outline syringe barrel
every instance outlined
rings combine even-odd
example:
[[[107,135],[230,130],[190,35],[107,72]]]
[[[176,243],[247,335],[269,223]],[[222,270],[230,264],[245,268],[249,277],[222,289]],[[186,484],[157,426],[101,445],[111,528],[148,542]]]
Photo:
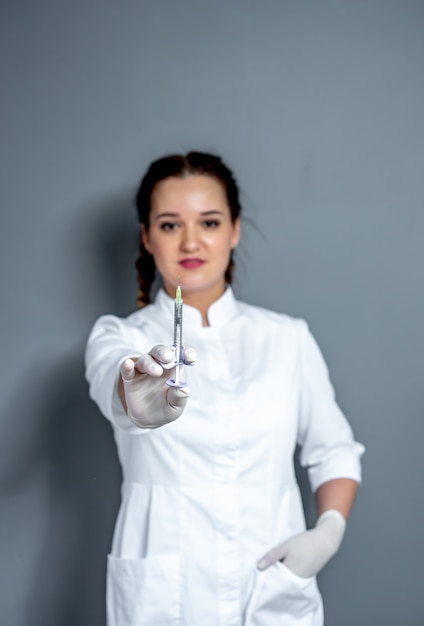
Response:
[[[175,349],[175,361],[178,363],[182,362],[182,319],[183,305],[182,301],[175,300],[174,307],[174,342],[173,342]]]

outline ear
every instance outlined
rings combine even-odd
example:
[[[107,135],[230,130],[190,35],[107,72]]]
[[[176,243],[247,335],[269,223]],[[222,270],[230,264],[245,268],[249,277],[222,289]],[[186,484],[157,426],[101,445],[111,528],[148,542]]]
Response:
[[[151,254],[150,248],[149,235],[148,231],[143,223],[141,226],[141,239],[144,246],[147,251]]]
[[[240,239],[240,226],[241,226],[239,217],[237,217],[233,224],[233,231],[231,241],[231,249],[235,248],[238,244]]]

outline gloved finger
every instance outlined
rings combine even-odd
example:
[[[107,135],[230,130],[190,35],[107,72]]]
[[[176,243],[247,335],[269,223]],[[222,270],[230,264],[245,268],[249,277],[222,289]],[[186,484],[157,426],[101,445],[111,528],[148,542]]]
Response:
[[[153,377],[159,377],[163,374],[163,369],[159,363],[149,354],[144,354],[136,361],[135,366],[136,370],[140,373],[144,373],[149,375]]]
[[[272,549],[268,552],[261,558],[257,564],[257,568],[260,570],[264,570],[273,564],[284,559],[287,555],[288,551],[287,542],[285,542],[277,546]]]
[[[190,346],[186,346],[182,348],[181,360],[184,364],[189,366],[194,365],[197,359],[197,353],[195,349]],[[177,357],[174,346],[171,349],[173,354],[173,358],[168,362],[161,362],[161,366],[162,366],[164,370],[169,370],[175,368],[175,363],[179,361],[180,357]]]
[[[174,360],[174,353],[173,349],[164,345],[158,345],[154,346],[149,353],[157,362],[167,364]]]
[[[197,360],[197,354],[196,350],[192,347],[187,345],[185,345],[183,351],[183,360],[186,365],[193,365]]]
[[[187,386],[182,388],[174,387],[169,387],[167,391],[167,402],[169,407],[179,412],[184,408],[190,395],[190,388]]]
[[[121,375],[123,380],[127,382],[133,380],[136,374],[135,364],[133,360],[134,359],[128,358],[121,364],[120,369],[120,373]]]

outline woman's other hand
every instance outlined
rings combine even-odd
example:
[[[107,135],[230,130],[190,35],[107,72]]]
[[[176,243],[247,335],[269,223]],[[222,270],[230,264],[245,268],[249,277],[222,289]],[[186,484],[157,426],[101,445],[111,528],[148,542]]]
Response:
[[[282,561],[292,572],[301,577],[305,578],[316,575],[339,549],[343,538],[346,524],[345,520],[339,511],[329,510],[321,515],[313,529],[297,534],[264,555],[257,565],[258,569],[263,570],[278,561]]]

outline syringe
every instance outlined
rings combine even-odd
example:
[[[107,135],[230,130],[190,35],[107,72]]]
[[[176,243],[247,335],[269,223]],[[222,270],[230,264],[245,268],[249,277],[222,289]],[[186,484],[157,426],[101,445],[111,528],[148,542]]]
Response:
[[[181,376],[180,368],[183,366],[183,358],[182,351],[183,353],[182,336],[182,325],[183,303],[181,288],[179,285],[176,290],[176,294],[174,302],[174,333],[173,346],[175,357],[175,379],[168,379],[167,384],[171,386],[182,388],[187,386],[187,383],[180,380]]]

